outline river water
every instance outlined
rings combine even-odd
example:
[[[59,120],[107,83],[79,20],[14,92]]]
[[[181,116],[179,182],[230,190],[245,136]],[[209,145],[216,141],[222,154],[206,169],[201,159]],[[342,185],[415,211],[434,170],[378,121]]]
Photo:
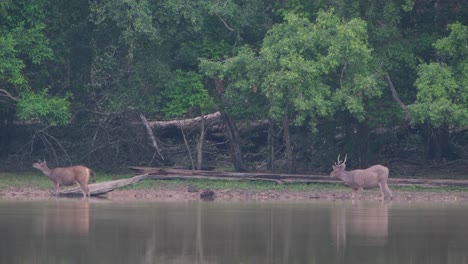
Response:
[[[58,199],[42,201],[12,201],[0,200],[0,263],[10,264],[21,263],[88,263],[239,263],[373,263],[418,263],[431,264],[468,263],[468,203],[385,203],[365,201],[353,203],[349,201],[271,202],[155,202],[136,201],[127,202],[92,199],[88,201],[71,199]]]

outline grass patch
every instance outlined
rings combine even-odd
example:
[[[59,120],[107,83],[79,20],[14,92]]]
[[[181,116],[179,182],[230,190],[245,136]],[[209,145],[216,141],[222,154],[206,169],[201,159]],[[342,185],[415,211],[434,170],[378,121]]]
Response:
[[[0,173],[0,190],[4,190],[10,188],[24,188],[31,187],[36,188],[41,190],[45,190],[54,189],[54,185],[50,179],[42,173],[38,172],[32,172],[30,173]],[[113,180],[126,178],[130,177],[129,175],[119,174],[104,174],[98,173],[96,176],[96,182],[101,182]],[[92,176],[90,183],[94,182]]]
[[[447,186],[433,187],[421,185],[404,185],[400,186],[391,186],[392,190],[407,191],[418,192],[422,192],[426,191],[431,192],[468,192],[468,187],[452,186]]]
[[[340,183],[318,183],[314,184],[298,183],[292,183],[278,184],[274,182],[266,181],[244,181],[226,180],[190,179],[187,180],[183,179],[159,180],[149,179],[133,185],[124,187],[123,189],[133,190],[165,188],[176,188],[193,186],[199,189],[209,189],[220,190],[224,189],[237,190],[271,191],[292,192],[297,192],[319,190],[344,189],[349,190],[349,188]],[[36,188],[42,190],[49,190],[55,187],[48,177],[39,172],[31,172],[29,173],[0,173],[0,190],[4,190],[10,188]],[[449,186],[443,187],[432,187],[420,185],[408,185],[400,186],[389,186],[394,190],[400,191],[421,192],[427,191],[432,192],[468,192],[468,187]],[[132,175],[126,174],[115,174],[97,173],[96,178],[96,182],[102,182],[132,177]]]
[[[19,174],[15,173],[0,173],[0,190],[10,188],[18,188],[33,187],[39,189],[48,189],[53,188],[53,183],[46,177],[44,175],[32,173],[23,173]]]
[[[286,192],[291,191],[308,191],[322,189],[329,189],[346,188],[342,185],[338,184],[314,184],[296,183],[278,184],[274,182],[264,181],[244,181],[222,180],[211,180],[205,179],[183,180],[179,179],[167,180],[157,180],[153,179],[140,182],[134,185],[123,187],[126,189],[141,189],[164,188],[175,188],[193,186],[199,189],[209,189],[222,190],[222,189],[239,190],[274,191],[282,191]]]

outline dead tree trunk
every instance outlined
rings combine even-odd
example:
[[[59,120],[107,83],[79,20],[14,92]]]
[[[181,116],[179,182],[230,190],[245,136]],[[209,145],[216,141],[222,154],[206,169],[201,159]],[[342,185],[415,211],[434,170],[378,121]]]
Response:
[[[388,72],[385,72],[384,77],[389,89],[390,89],[392,96],[392,97],[397,104],[399,105],[403,112],[404,113],[405,123],[408,123],[410,119],[409,111],[407,105],[404,104],[399,97],[397,92],[392,81]]]
[[[295,171],[294,166],[294,162],[292,146],[291,137],[289,127],[289,119],[286,115],[283,119],[283,138],[285,146],[286,157],[287,163],[288,173],[292,173]]]
[[[203,162],[203,145],[205,138],[205,119],[202,115],[200,123],[200,133],[197,144],[197,169],[200,170],[201,170]]]
[[[275,150],[275,143],[274,145],[275,140],[275,136],[274,125],[273,120],[270,119],[269,121],[268,128],[268,148],[269,152],[268,167],[270,171],[275,172],[275,165],[274,167],[275,159],[275,154],[274,156]]]
[[[141,174],[143,175],[138,175],[131,178],[126,179],[122,179],[104,182],[99,183],[89,184],[88,187],[90,191],[90,196],[96,196],[105,194],[114,190],[115,189],[129,185],[139,182],[148,178],[148,174]],[[76,188],[60,191],[59,196],[83,196],[80,188],[76,187]]]
[[[235,123],[228,114],[223,111],[221,113],[225,126],[225,131],[227,136],[229,140],[229,149],[232,162],[236,171],[248,171],[244,161],[242,151],[240,145],[240,138],[239,134],[238,129]]]
[[[142,122],[145,127],[149,138],[150,138],[153,148],[155,148],[155,149],[163,161],[164,159],[164,158],[160,151],[155,137],[153,131],[146,118],[143,114],[140,114],[140,118]]]

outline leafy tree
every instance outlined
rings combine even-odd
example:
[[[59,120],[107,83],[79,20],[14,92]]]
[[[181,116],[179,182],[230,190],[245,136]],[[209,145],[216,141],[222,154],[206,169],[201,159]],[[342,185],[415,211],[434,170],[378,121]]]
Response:
[[[53,98],[49,98],[46,90],[42,90],[41,92],[35,93],[24,93],[19,101],[17,106],[18,112],[18,116],[23,120],[30,120],[34,118],[38,118],[43,121],[52,125],[68,124],[71,118],[70,107],[70,103],[68,100],[71,96],[69,93],[66,97],[59,98],[57,97]]]
[[[204,114],[213,109],[213,102],[201,80],[201,75],[194,72],[184,72],[179,69],[176,73],[176,80],[169,88],[165,90],[165,98],[167,99],[164,110],[166,116],[171,117],[182,117],[187,115],[190,113],[201,116],[200,127],[200,131],[197,146],[197,163],[196,165],[197,169],[201,169],[203,161],[202,150],[203,152],[203,143],[205,139],[205,120],[203,116]],[[192,160],[190,149],[186,141],[187,148],[189,151],[190,159]],[[185,141],[185,135],[182,127],[181,129]],[[192,161],[192,168],[195,168],[195,166]]]
[[[288,133],[289,119],[293,118],[295,125],[302,125],[306,120],[314,131],[320,117],[331,116],[336,110],[345,110],[360,120],[364,119],[366,115],[365,104],[371,98],[380,95],[381,91],[377,85],[376,78],[372,69],[372,54],[367,42],[366,26],[364,21],[357,19],[345,21],[336,16],[332,11],[327,12],[321,11],[313,23],[304,18],[293,14],[288,14],[285,18],[286,22],[274,26],[265,39],[260,54],[263,67],[261,90],[266,96],[270,103],[270,116],[276,120],[282,120],[290,171],[293,167],[292,148],[288,142]]]
[[[206,62],[202,63],[202,69],[210,76],[217,76],[222,81],[226,81],[231,89],[248,91],[252,94],[258,89],[267,101],[269,116],[282,124],[289,170],[293,170],[292,144],[289,131],[290,122],[291,118],[297,126],[301,126],[307,121],[314,130],[319,118],[332,115],[336,110],[344,109],[361,120],[366,116],[365,106],[368,99],[380,95],[381,91],[376,84],[376,80],[371,67],[372,57],[371,50],[367,44],[366,26],[362,20],[354,19],[347,22],[334,15],[332,11],[327,12],[320,11],[314,24],[307,19],[292,13],[287,14],[283,23],[275,25],[266,36],[257,57],[253,51],[244,48],[237,56],[226,61],[212,64]],[[245,67],[232,67],[237,64]]]
[[[451,155],[448,141],[447,143],[448,125],[462,127],[468,124],[468,50],[467,46],[468,40],[468,27],[458,23],[449,26],[450,32],[449,36],[438,40],[434,45],[441,59],[437,62],[423,63],[418,66],[418,77],[415,82],[415,86],[418,92],[416,101],[409,108],[415,123],[426,123],[434,128],[433,136],[427,153],[429,158],[447,158]]]
[[[69,96],[61,97],[48,96],[47,83],[37,82],[39,64],[52,59],[53,53],[46,35],[47,1],[40,0],[31,2],[18,0],[20,1],[0,1],[0,8],[0,54],[0,108],[0,123],[4,126],[1,130],[1,144],[2,154],[8,153],[12,126],[15,114],[22,119],[28,119],[36,117],[48,124],[55,125],[61,125],[70,123],[70,107]]]

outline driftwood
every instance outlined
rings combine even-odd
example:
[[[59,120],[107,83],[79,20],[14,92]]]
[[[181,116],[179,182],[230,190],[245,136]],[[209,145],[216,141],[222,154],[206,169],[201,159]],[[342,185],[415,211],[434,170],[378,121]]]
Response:
[[[339,180],[334,180],[327,176],[319,175],[289,174],[258,173],[242,172],[225,172],[217,171],[195,170],[175,169],[151,167],[128,167],[132,170],[139,174],[143,173],[148,174],[148,178],[157,179],[207,179],[230,180],[261,180],[283,182],[339,182]]]
[[[143,175],[138,175],[131,178],[126,179],[122,179],[104,182],[99,183],[89,184],[88,187],[90,191],[90,196],[97,196],[105,194],[114,190],[114,189],[129,185],[134,184],[148,178],[148,174],[141,174]],[[83,194],[79,188],[75,188],[71,189],[60,191],[59,196],[80,196]]]
[[[138,174],[147,174],[149,179],[201,179],[224,180],[247,180],[256,181],[260,180],[265,181],[271,181],[279,183],[323,183],[344,184],[341,180],[332,178],[327,175],[284,174],[262,173],[227,172],[196,170],[175,169],[151,167],[128,167]],[[404,178],[388,178],[388,184],[393,185],[418,185],[430,187],[440,187],[451,186],[468,187],[468,180],[440,179],[405,178]]]
[[[184,129],[188,129],[192,127],[196,127],[199,126],[202,117],[194,117],[196,118],[181,119],[177,120],[157,121],[148,121],[147,124],[152,128],[163,129],[169,126],[184,127]],[[208,124],[213,123],[221,123],[222,121],[220,112],[216,112],[203,116],[203,117]]]

